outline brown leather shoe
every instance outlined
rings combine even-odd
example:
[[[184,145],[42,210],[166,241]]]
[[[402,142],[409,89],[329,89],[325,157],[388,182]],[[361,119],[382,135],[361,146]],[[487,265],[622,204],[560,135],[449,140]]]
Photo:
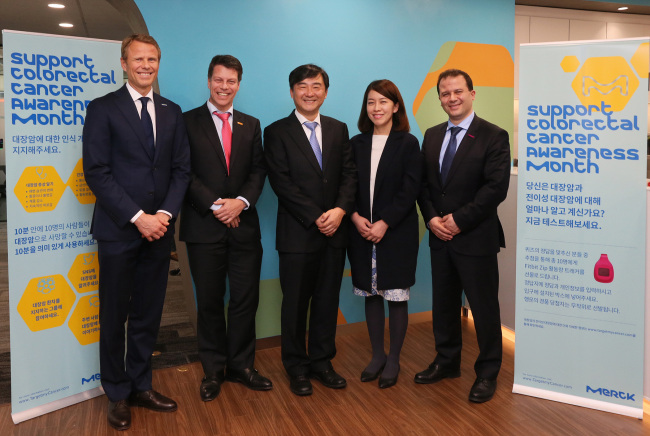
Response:
[[[414,382],[421,384],[426,384],[435,383],[445,378],[455,378],[460,377],[460,368],[446,368],[435,362],[433,362],[428,368],[423,371],[416,374],[414,378]]]
[[[128,402],[125,398],[116,402],[109,401],[108,406],[108,414],[107,412],[108,423],[115,429],[119,431],[126,430],[130,428],[131,424],[131,414]]]
[[[177,410],[177,403],[173,400],[153,390],[150,390],[141,392],[132,393],[129,400],[131,406],[142,407],[155,411],[168,412],[172,412]]]

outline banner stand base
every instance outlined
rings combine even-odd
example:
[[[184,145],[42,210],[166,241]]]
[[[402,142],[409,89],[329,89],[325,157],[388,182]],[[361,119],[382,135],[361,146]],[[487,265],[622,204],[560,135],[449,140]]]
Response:
[[[566,403],[573,405],[627,416],[639,419],[643,419],[643,407],[637,408],[619,405],[607,402],[584,398],[582,397],[555,392],[526,386],[517,384],[513,384],[513,393],[521,394],[548,400]]]
[[[17,413],[12,413],[12,419],[15,424],[37,417],[41,415],[55,411],[99,396],[105,394],[101,386],[93,389],[74,395],[64,398],[27,410]]]

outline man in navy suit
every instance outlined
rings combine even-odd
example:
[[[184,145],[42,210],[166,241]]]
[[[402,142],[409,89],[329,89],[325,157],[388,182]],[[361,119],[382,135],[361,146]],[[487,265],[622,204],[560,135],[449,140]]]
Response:
[[[91,230],[94,238],[98,241],[100,317],[100,369],[102,385],[109,400],[108,423],[118,430],[128,429],[131,423],[130,406],[139,406],[158,411],[176,411],[176,402],[152,390],[151,357],[157,337],[165,296],[174,223],[190,179],[189,147],[181,110],[177,105],[153,92],[152,87],[159,69],[160,49],[153,37],[137,34],[126,37],[122,43],[121,64],[128,77],[128,83],[118,90],[92,101],[88,107],[83,133],[83,164],[86,181],[96,197],[96,201]]]
[[[184,114],[191,150],[192,178],[181,214],[180,239],[186,241],[191,271],[196,290],[198,321],[198,338],[199,356],[205,373],[199,391],[202,401],[210,401],[218,396],[224,379],[239,382],[254,390],[270,390],[273,384],[254,369],[256,335],[255,330],[255,318],[259,300],[259,284],[262,256],[261,235],[258,216],[255,205],[262,191],[266,175],[263,154],[260,122],[255,118],[233,109],[233,101],[239,89],[243,69],[239,59],[229,55],[216,55],[209,65],[207,82],[210,95],[208,102]],[[228,276],[230,293],[227,325],[224,313],[224,298]]]
[[[418,203],[429,231],[433,290],[432,318],[437,356],[429,367],[415,376],[416,383],[431,383],[460,376],[462,338],[460,314],[461,306],[461,293],[465,292],[471,308],[480,352],[474,366],[476,379],[470,391],[469,400],[478,403],[490,400],[494,394],[502,359],[501,322],[498,295],[499,279],[497,255],[501,247],[505,247],[504,235],[497,213],[497,207],[506,197],[509,183],[510,165],[510,149],[507,131],[474,115],[473,106],[475,93],[470,75],[460,70],[446,70],[439,75],[437,88],[442,107],[449,117],[449,121],[426,130],[422,148],[425,165],[425,179]]]
[[[289,75],[290,93],[296,108],[288,117],[277,121],[264,130],[265,154],[271,185],[278,198],[276,241],[280,265],[280,279],[283,295],[281,314],[281,343],[283,364],[290,377],[290,388],[295,395],[311,395],[312,387],[309,377],[316,379],[329,389],[345,388],[346,380],[334,371],[331,362],[336,352],[335,341],[339,296],[348,237],[348,217],[354,203],[356,188],[356,176],[347,127],[344,123],[320,114],[319,109],[327,96],[329,81],[327,73],[317,65],[309,64],[295,68]],[[305,343],[307,312],[310,307],[308,350]]]

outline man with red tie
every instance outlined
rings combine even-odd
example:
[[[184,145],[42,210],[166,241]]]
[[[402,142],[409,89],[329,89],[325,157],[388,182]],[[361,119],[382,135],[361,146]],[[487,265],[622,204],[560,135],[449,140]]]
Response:
[[[202,401],[211,401],[219,395],[224,380],[239,382],[253,390],[272,390],[272,382],[258,373],[254,368],[256,334],[255,319],[259,298],[259,284],[262,256],[261,235],[258,216],[255,205],[262,191],[266,175],[263,154],[260,122],[255,118],[233,109],[233,101],[239,89],[243,71],[240,61],[231,55],[216,55],[209,64],[207,85],[211,95],[206,103],[184,114],[190,144],[192,178],[181,213],[180,239],[186,242],[192,276],[196,288],[199,355],[205,375],[198,390]],[[228,277],[230,296],[227,321],[224,312],[224,299],[226,291],[226,277]]]

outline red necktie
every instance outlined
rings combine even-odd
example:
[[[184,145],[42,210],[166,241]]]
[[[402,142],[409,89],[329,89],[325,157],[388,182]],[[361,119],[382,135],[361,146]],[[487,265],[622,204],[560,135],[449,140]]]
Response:
[[[231,149],[232,133],[230,125],[228,121],[230,113],[219,113],[215,110],[214,114],[221,119],[222,123],[222,127],[221,136],[222,142],[227,168],[229,173],[230,158],[231,154]]]

